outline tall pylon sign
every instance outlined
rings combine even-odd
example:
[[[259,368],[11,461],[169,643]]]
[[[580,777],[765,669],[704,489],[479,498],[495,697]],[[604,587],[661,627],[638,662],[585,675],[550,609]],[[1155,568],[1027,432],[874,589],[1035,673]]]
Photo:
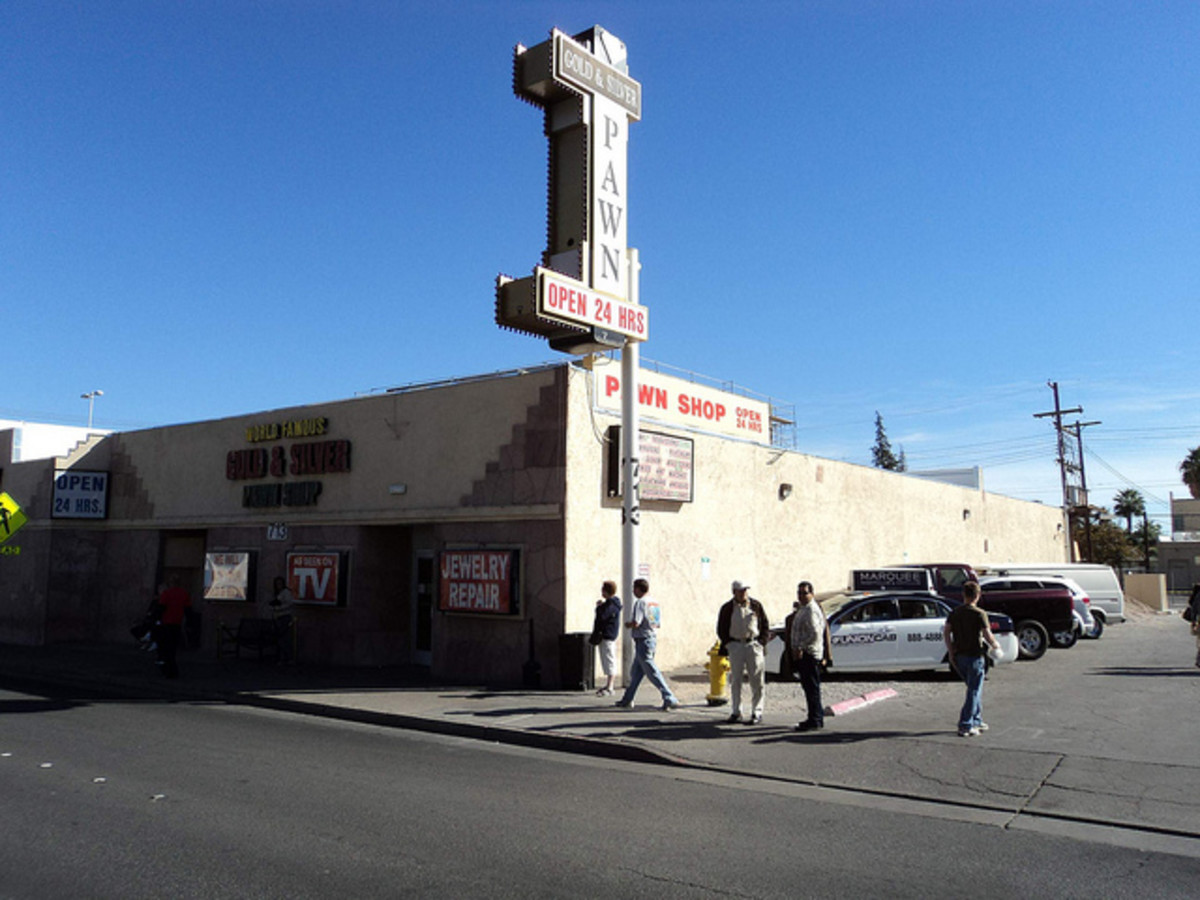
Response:
[[[648,310],[639,304],[637,250],[628,247],[627,147],[630,123],[641,118],[641,84],[629,77],[625,44],[597,25],[573,38],[554,28],[548,41],[529,49],[517,44],[514,53],[513,82],[515,95],[544,110],[544,130],[549,142],[549,170],[547,246],[532,275],[521,279],[498,275],[496,283],[496,321],[499,326],[547,338],[552,348],[576,355],[621,348],[622,591],[631,598],[633,581],[639,570],[640,486],[638,384],[640,346],[648,337]],[[626,671],[633,654],[626,629],[624,660]]]
[[[501,274],[497,279],[496,320],[499,326],[547,338],[553,348],[575,353],[615,348],[648,339],[648,311],[637,302],[636,273],[628,245],[627,150],[630,124],[641,117],[642,86],[628,75],[626,46],[612,34],[597,26],[573,37],[554,28],[548,40],[530,49],[518,44],[514,52],[513,82],[515,95],[544,110],[544,129],[549,145],[547,245],[532,275],[517,280]]]

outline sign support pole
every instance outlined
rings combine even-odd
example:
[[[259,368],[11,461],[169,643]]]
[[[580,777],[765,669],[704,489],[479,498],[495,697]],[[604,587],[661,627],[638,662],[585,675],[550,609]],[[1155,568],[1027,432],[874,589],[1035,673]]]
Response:
[[[621,454],[623,475],[622,530],[622,588],[627,609],[633,601],[633,581],[638,577],[639,553],[638,527],[640,522],[639,495],[640,482],[638,384],[640,361],[640,341],[627,339],[621,351],[622,382],[621,441]],[[640,264],[637,248],[627,248],[629,301],[635,305],[639,302],[639,282]],[[622,668],[624,679],[628,683],[633,656],[631,629],[622,628]]]

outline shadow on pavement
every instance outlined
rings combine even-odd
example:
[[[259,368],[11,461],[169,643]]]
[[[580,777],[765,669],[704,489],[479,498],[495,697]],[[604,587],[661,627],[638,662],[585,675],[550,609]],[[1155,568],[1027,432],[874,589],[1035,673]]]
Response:
[[[1174,667],[1114,667],[1095,669],[1085,674],[1092,675],[1125,675],[1141,677],[1189,677],[1194,678],[1199,677],[1197,671],[1176,666]]]

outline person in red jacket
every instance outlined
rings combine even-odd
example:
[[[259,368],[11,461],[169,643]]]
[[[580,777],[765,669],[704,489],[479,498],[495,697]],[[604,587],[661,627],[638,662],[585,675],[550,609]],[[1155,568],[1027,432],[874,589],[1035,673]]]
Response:
[[[157,637],[158,651],[158,664],[164,677],[176,678],[180,675],[176,657],[181,638],[186,609],[191,608],[191,599],[187,592],[180,584],[177,576],[171,576],[168,580],[168,586],[160,593],[159,602],[161,610]]]

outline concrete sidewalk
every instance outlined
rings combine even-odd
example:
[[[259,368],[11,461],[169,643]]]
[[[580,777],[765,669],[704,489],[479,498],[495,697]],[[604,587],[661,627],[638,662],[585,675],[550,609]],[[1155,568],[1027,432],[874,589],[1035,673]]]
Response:
[[[1028,820],[1108,826],[1181,839],[1186,852],[1200,856],[1200,763],[1194,752],[1195,721],[1181,723],[1180,762],[1174,761],[1175,744],[1154,748],[1143,758],[1091,750],[1095,737],[1076,738],[1081,722],[1030,706],[1033,689],[1062,667],[1116,662],[1114,652],[1123,646],[1138,658],[1137,642],[1149,637],[1126,625],[1097,641],[1052,654],[1037,662],[1001,667],[985,689],[985,712],[994,727],[981,738],[959,739],[954,728],[962,687],[943,677],[907,676],[898,681],[830,679],[826,685],[826,704],[877,691],[898,691],[892,698],[828,719],[824,731],[800,734],[792,729],[805,708],[798,684],[768,684],[766,722],[761,726],[725,725],[730,707],[707,705],[708,680],[700,667],[667,674],[684,707],[676,712],[661,711],[652,688],[644,686],[635,709],[622,709],[590,692],[503,690],[430,684],[417,669],[317,669],[215,657],[211,651],[184,652],[180,658],[182,678],[169,681],[158,676],[151,655],[127,645],[0,646],[0,685],[17,689],[56,685],[77,697],[218,701],[617,759],[737,774],[853,792],[861,798],[919,800],[989,814],[1005,826]],[[1191,710],[1200,696],[1200,670],[1168,666],[1162,671],[1193,691]],[[1192,665],[1187,638],[1180,642],[1180,658]]]

